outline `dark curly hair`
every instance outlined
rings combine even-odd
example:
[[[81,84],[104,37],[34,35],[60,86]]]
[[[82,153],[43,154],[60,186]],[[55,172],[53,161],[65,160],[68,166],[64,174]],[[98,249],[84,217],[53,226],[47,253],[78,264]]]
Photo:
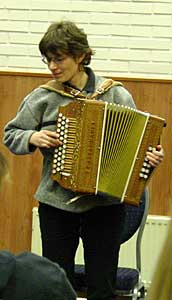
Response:
[[[76,58],[84,54],[85,54],[85,56],[81,64],[82,65],[87,65],[91,62],[91,57],[94,53],[92,49],[90,48],[88,43],[87,36],[82,29],[79,29],[73,22],[69,21],[63,21],[59,22],[56,22],[51,24],[41,40],[39,44],[39,49],[42,55],[46,57],[48,52],[55,54],[60,53],[62,53],[74,57],[72,58]]]

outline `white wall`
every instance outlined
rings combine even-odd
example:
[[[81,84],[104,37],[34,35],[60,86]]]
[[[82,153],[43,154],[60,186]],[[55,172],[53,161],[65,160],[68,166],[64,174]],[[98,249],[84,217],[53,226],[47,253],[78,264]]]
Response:
[[[63,19],[69,19],[76,22],[81,27],[83,27],[88,36],[89,42],[92,48],[97,50],[91,65],[98,74],[128,77],[171,78],[172,70],[172,1],[161,0],[157,1],[141,0],[116,1],[112,0],[42,0],[0,0],[0,71],[17,71],[38,72],[49,73],[46,67],[41,61],[39,52],[37,46],[43,34],[46,30],[51,22]]]

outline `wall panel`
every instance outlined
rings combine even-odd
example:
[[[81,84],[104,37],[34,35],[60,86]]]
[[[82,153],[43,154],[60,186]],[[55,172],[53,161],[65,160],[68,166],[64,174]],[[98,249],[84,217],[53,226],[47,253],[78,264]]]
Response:
[[[32,207],[38,203],[32,198],[41,175],[41,156],[37,150],[33,155],[17,156],[9,152],[1,143],[1,148],[3,152],[8,158],[11,171],[11,182],[5,185],[3,190],[0,195],[0,248],[7,249],[16,253],[21,251],[30,249],[32,225]],[[172,110],[172,81],[168,80],[152,80],[125,78],[115,78],[122,81],[124,85],[132,94],[139,109],[153,113],[166,118],[167,126],[164,130],[162,141],[165,151],[165,160],[156,171],[150,183],[151,197],[150,214],[167,215],[172,215],[172,149],[172,122],[170,114]],[[0,72],[0,137],[2,141],[3,127],[15,115],[18,107],[24,96],[34,88],[50,79],[49,74],[40,74],[9,72]]]

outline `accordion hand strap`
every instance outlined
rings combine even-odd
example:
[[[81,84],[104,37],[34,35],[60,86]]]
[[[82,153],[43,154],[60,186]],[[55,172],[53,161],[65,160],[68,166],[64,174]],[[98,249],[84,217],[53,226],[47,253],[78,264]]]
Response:
[[[58,82],[55,80],[51,80],[47,82],[47,83],[40,86],[41,87],[47,89],[51,91],[54,91],[64,96],[70,97],[73,98],[85,98],[94,99],[98,97],[100,95],[104,93],[108,90],[113,86],[122,86],[122,83],[111,79],[106,79],[97,89],[89,98],[80,91],[71,87]]]

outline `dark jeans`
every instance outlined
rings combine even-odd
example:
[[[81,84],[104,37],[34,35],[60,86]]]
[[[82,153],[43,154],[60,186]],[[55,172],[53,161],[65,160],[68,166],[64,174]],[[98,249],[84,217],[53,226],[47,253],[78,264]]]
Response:
[[[88,287],[87,296],[89,300],[108,300],[112,299],[113,292],[115,288],[115,282],[118,260],[118,256],[120,244],[120,235],[123,227],[125,215],[125,208],[123,204],[104,207],[97,207],[86,212],[80,213],[74,213],[61,210],[42,203],[40,203],[39,208],[40,225],[42,238],[43,255],[53,261],[57,262],[60,266],[64,268],[71,283],[75,288],[74,277],[74,261],[75,255],[79,242],[79,237],[81,237],[83,242],[85,267],[87,276],[87,283]]]

